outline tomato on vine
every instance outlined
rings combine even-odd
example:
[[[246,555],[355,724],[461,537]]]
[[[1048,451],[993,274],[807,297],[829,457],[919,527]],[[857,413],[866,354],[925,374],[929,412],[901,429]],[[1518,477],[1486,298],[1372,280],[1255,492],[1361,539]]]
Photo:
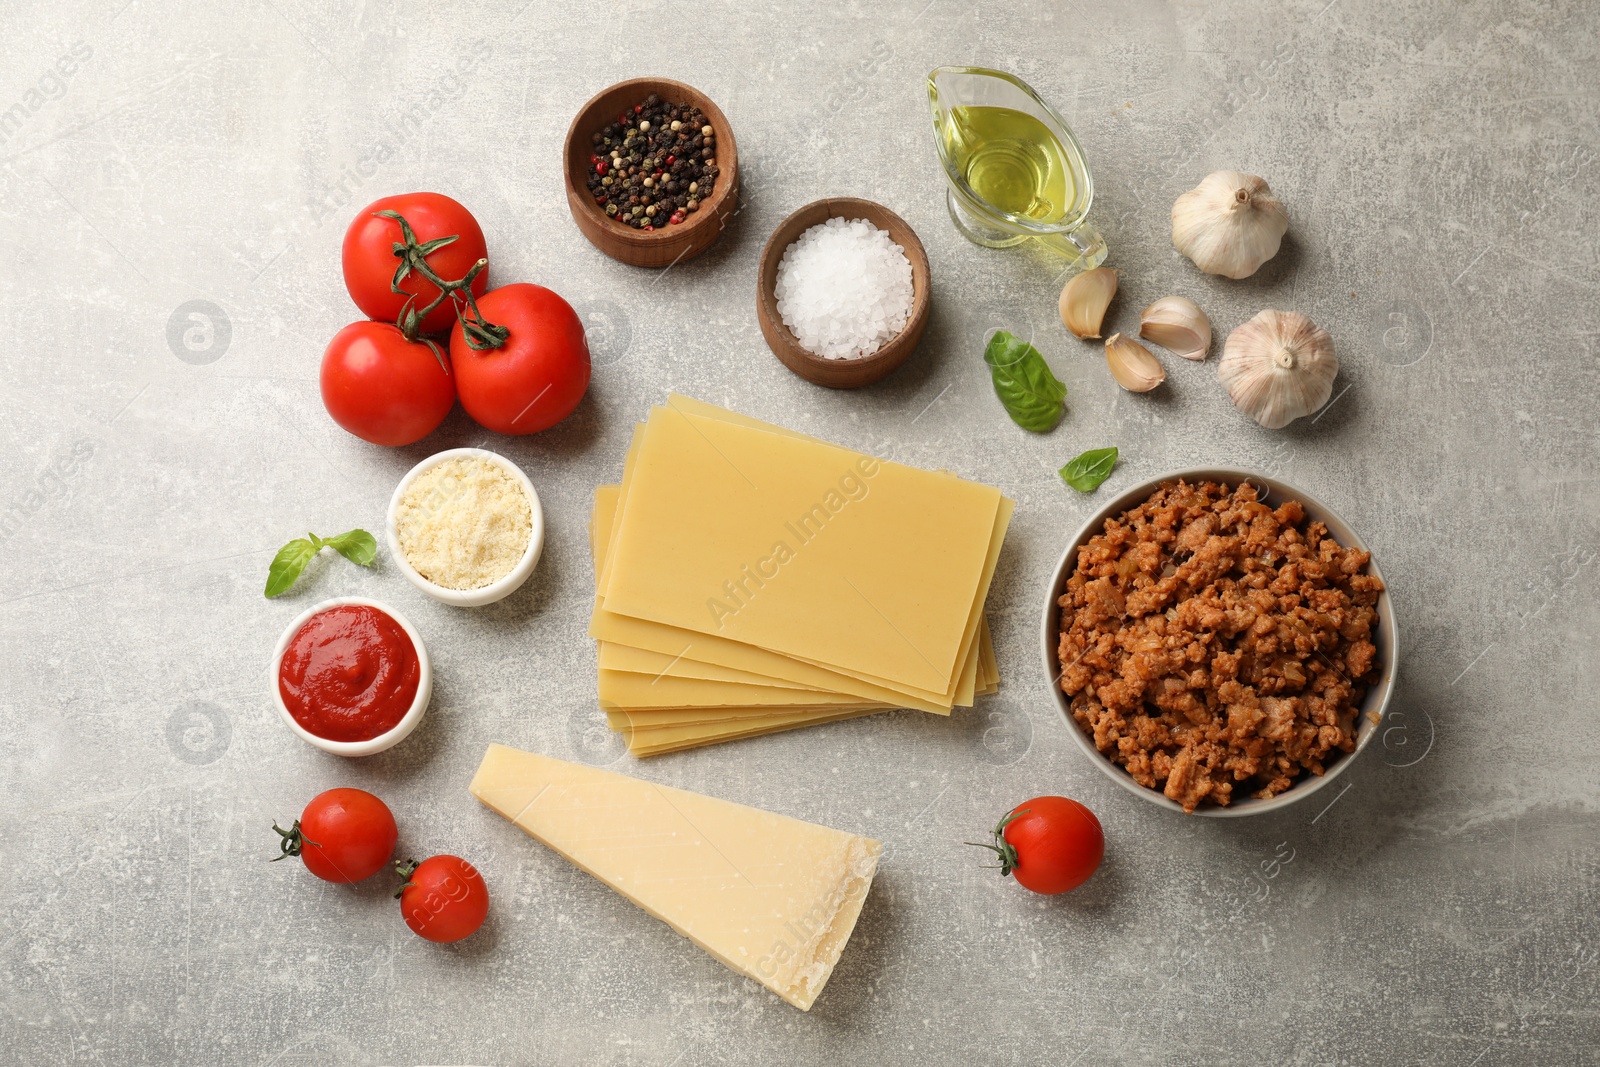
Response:
[[[312,874],[328,882],[353,883],[366,879],[386,866],[393,855],[398,835],[397,827],[390,809],[373,794],[355,788],[334,788],[313,798],[288,831],[272,824],[280,839],[281,853],[274,861],[298,855]]]
[[[445,299],[439,283],[466,278],[476,265],[487,260],[485,238],[476,220],[464,206],[442,193],[416,192],[381,198],[360,211],[344,235],[341,258],[345,283],[354,302],[368,318],[404,325],[400,320],[407,309],[426,310],[417,324],[418,333],[442,334],[456,322],[455,300]],[[474,297],[487,290],[488,273],[485,265],[469,281]]]
[[[488,891],[482,876],[472,864],[456,856],[439,855],[420,862],[413,860],[395,864],[395,871],[408,881],[394,894],[400,901],[402,914],[409,928],[424,939],[437,943],[452,943],[462,940],[477,931],[485,920],[489,905]]]
[[[362,321],[348,325],[335,336],[324,353],[318,381],[325,408],[338,425],[364,440],[386,446],[408,445],[426,436],[439,426],[455,404],[456,387],[444,352],[432,341],[408,340],[397,326],[386,322]]]
[[[451,333],[450,350],[458,394],[467,413],[483,427],[504,434],[531,434],[551,427],[571,414],[586,392],[591,373],[591,359],[582,322],[569,304],[552,290],[525,282],[498,287],[470,304],[477,317],[464,316]],[[481,326],[491,319],[499,333],[488,336]]]
[[[1104,837],[1100,823],[1093,813],[1079,802],[1060,796],[1041,796],[1028,801],[1009,812],[992,831],[993,843],[968,843],[994,851],[999,857],[1002,876],[1014,875],[1018,883],[1037,893],[1051,895],[1066,892],[1079,886],[1097,870],[1104,856]]]
[[[590,379],[590,358],[582,323],[568,303],[547,288],[520,283],[485,292],[488,266],[481,229],[463,206],[440,194],[417,193],[381,199],[362,211],[346,233],[343,250],[344,274],[352,299],[377,322],[352,324],[335,337],[324,356],[320,382],[325,407],[340,426],[368,441],[391,446],[409,444],[428,434],[444,420],[457,395],[470,416],[488,429],[507,434],[528,434],[548,428],[568,416],[582,399]],[[440,345],[426,336],[449,329],[452,358],[447,360]],[[435,359],[431,367],[423,357],[424,350]]]

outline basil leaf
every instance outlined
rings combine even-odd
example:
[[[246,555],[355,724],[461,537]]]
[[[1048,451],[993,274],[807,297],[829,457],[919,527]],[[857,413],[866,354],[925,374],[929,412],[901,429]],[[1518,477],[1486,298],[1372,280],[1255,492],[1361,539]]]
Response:
[[[322,540],[322,544],[333,548],[351,562],[369,568],[376,558],[377,544],[374,536],[362,529],[354,529],[341,534]]]
[[[1086,451],[1069,462],[1058,472],[1069,486],[1080,492],[1087,493],[1094,491],[1109,477],[1118,458],[1118,450],[1115,446]]]
[[[288,591],[295,583],[311,559],[315,556],[317,549],[310,540],[296,539],[283,546],[271,562],[264,594],[267,598],[274,598]]]
[[[293,586],[309,563],[323,547],[332,547],[348,560],[362,566],[371,566],[376,557],[377,545],[374,536],[359,528],[328,538],[322,538],[311,532],[306,539],[295,539],[282,547],[272,561],[265,590],[265,597],[273,598],[285,593]]]
[[[984,358],[990,368],[995,391],[1013,421],[1023,428],[1035,432],[1043,433],[1053,428],[1061,417],[1067,389],[1053,374],[1036,348],[1006,331],[997,331],[985,347]]]

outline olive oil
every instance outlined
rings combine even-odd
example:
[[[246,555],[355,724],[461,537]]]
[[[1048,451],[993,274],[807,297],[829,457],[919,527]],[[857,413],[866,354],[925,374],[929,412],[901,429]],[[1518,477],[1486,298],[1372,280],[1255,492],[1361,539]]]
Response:
[[[1095,194],[1091,172],[1076,139],[1060,115],[1022,80],[1002,71],[978,67],[936,67],[927,78],[928,99],[941,166],[947,180],[946,204],[957,231],[976,245],[997,250],[1027,244],[1065,258],[1073,270],[1097,267],[1108,255],[1104,240],[1087,218]]]
[[[1016,109],[991,106],[956,106],[945,112],[943,131],[948,156],[973,194],[1001,212],[1047,225],[1062,219],[1074,205],[1079,191],[1069,155],[1055,133],[1039,119]]]

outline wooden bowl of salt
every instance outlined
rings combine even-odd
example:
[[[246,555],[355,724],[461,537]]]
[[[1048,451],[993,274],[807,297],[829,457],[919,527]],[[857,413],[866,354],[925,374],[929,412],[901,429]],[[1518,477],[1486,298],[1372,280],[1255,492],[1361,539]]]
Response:
[[[762,334],[778,359],[793,372],[816,384],[839,389],[862,387],[884,378],[907,360],[921,338],[928,321],[931,281],[926,250],[910,226],[894,212],[876,202],[854,198],[828,198],[809,203],[786,218],[775,230],[762,251],[758,278],[757,311]],[[778,268],[786,249],[807,230],[832,218],[861,219],[885,232],[904,253],[912,271],[912,302],[906,324],[896,336],[868,355],[848,358],[828,358],[815,354],[800,343],[779,312],[776,291]]]

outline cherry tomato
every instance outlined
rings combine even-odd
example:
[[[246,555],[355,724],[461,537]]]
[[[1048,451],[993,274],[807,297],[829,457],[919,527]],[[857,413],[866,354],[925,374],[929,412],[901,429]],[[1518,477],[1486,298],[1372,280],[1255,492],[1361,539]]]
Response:
[[[366,879],[389,864],[397,842],[397,827],[389,808],[376,796],[355,788],[335,788],[314,796],[288,832],[274,825],[274,830],[282,837],[280,859],[294,855],[300,856],[311,873],[324,880],[339,883],[353,883]]]
[[[390,209],[407,219],[418,245],[454,235],[457,239],[426,255],[427,266],[445,282],[461,280],[478,260],[486,257],[486,242],[477,221],[464,206],[447,196],[429,191],[385,197],[365,207],[353,220],[342,242],[342,267],[348,292],[361,311],[372,319],[395,323],[408,297],[391,291],[391,281],[401,261],[393,252],[393,245],[404,240],[399,222],[374,213]],[[420,311],[439,295],[439,288],[414,269],[399,286],[416,297],[415,308]],[[448,299],[428,314],[421,324],[423,333],[445,333],[455,321],[455,311]],[[487,289],[487,269],[479,273],[470,287],[476,296]]]
[[[481,874],[466,860],[450,855],[437,855],[421,862],[398,863],[395,870],[408,880],[398,893],[403,917],[412,931],[427,940],[438,943],[455,943],[475,933],[484,922],[489,906],[489,894]]]
[[[523,282],[495,288],[476,302],[485,321],[510,330],[503,347],[476,351],[467,344],[461,322],[453,329],[450,342],[451,360],[461,401],[468,414],[483,427],[503,434],[529,434],[543,430],[565,419],[581,401],[590,379],[590,357],[583,325],[569,304],[552,290]]]
[[[1099,821],[1090,810],[1077,801],[1058,796],[1041,796],[1028,801],[1012,810],[993,832],[994,844],[983,845],[1000,854],[1002,875],[1014,874],[1018,883],[1039,894],[1059,894],[1076,888],[1088,879],[1100,865],[1104,854],[1104,837]]]
[[[445,419],[455,401],[455,387],[446,358],[425,343],[407,341],[399,329],[390,323],[363,321],[350,324],[336,334],[324,354],[319,377],[323,404],[336,423],[351,433],[376,445],[397,446],[410,444],[428,435]]]

